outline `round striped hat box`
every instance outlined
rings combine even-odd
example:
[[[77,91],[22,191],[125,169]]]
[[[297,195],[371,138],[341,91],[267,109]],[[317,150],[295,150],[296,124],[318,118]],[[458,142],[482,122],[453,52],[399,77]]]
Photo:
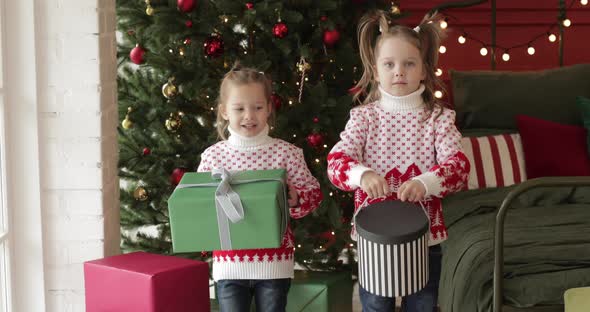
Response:
[[[428,248],[429,220],[421,206],[407,202],[389,200],[370,205],[362,209],[355,218],[358,241],[359,282],[364,289],[373,294],[386,297],[396,297],[410,295],[424,288],[428,280]]]

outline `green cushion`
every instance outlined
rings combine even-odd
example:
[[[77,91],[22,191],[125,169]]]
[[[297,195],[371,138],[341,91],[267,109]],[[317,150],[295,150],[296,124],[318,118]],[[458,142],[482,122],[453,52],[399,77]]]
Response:
[[[521,114],[565,124],[582,125],[579,112],[575,104],[576,96],[590,97],[590,64],[580,64],[572,66],[540,71],[518,72],[486,71],[451,71],[454,105],[457,112],[457,122],[461,129],[487,128],[498,129],[516,129],[515,116]]]
[[[590,287],[582,287],[569,289],[564,293],[565,312],[585,312],[589,311],[590,307]]]
[[[579,109],[582,113],[583,124],[587,131],[587,144],[589,153],[590,155],[590,98],[587,98],[580,96],[576,98],[576,103]]]

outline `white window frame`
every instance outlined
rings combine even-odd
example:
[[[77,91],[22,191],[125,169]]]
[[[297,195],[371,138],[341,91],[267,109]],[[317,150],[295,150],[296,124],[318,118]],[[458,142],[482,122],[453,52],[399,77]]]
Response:
[[[41,41],[36,30],[43,25],[38,21],[42,16],[43,5],[37,0],[28,0],[8,1],[0,0],[3,16],[2,35],[2,65],[4,102],[2,107],[3,111],[4,154],[5,159],[3,168],[5,205],[7,211],[9,234],[7,238],[9,253],[10,288],[7,300],[11,305],[8,312],[31,311],[46,311],[45,278],[43,244],[43,225],[42,221],[39,147],[38,88],[37,84],[48,74],[38,65],[36,44]]]
[[[5,155],[6,144],[5,137],[5,116],[4,67],[4,51],[5,13],[4,1],[0,2],[0,312],[8,312],[12,311],[11,277],[10,262],[10,230],[8,222],[9,218],[5,194],[6,176],[5,166],[6,162]]]

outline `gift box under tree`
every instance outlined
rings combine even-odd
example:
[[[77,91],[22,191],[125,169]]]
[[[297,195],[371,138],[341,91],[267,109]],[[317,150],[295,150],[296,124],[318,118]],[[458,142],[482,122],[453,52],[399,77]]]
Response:
[[[178,257],[160,255],[141,252],[134,252],[105,258],[84,263],[85,300],[87,312],[121,311],[134,312],[189,311],[193,312],[210,311],[209,292],[209,271],[207,263]]]
[[[295,271],[295,277],[292,282],[288,297],[287,312],[352,312],[353,283],[350,272],[328,272],[306,271]]]
[[[248,171],[232,173],[222,169],[217,169],[211,173],[186,173],[169,199],[168,203],[173,250],[177,252],[195,252],[215,250],[265,248],[275,248],[280,246],[287,226],[288,210],[286,187],[286,173],[284,169]]]
[[[306,271],[295,271],[295,275],[288,294],[286,312],[352,312],[353,283],[350,272],[328,272]],[[219,311],[218,300],[211,300],[212,312]],[[253,299],[250,311],[253,312],[257,311]]]

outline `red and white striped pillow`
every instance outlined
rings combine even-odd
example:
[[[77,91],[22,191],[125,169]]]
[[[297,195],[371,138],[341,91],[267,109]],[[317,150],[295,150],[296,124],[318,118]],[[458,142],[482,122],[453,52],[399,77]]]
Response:
[[[504,134],[502,135],[479,137],[464,137],[461,142],[465,153],[471,164],[471,168],[468,181],[468,188],[473,189],[508,186],[522,182],[526,180],[526,175],[524,157],[520,135],[518,134]]]

